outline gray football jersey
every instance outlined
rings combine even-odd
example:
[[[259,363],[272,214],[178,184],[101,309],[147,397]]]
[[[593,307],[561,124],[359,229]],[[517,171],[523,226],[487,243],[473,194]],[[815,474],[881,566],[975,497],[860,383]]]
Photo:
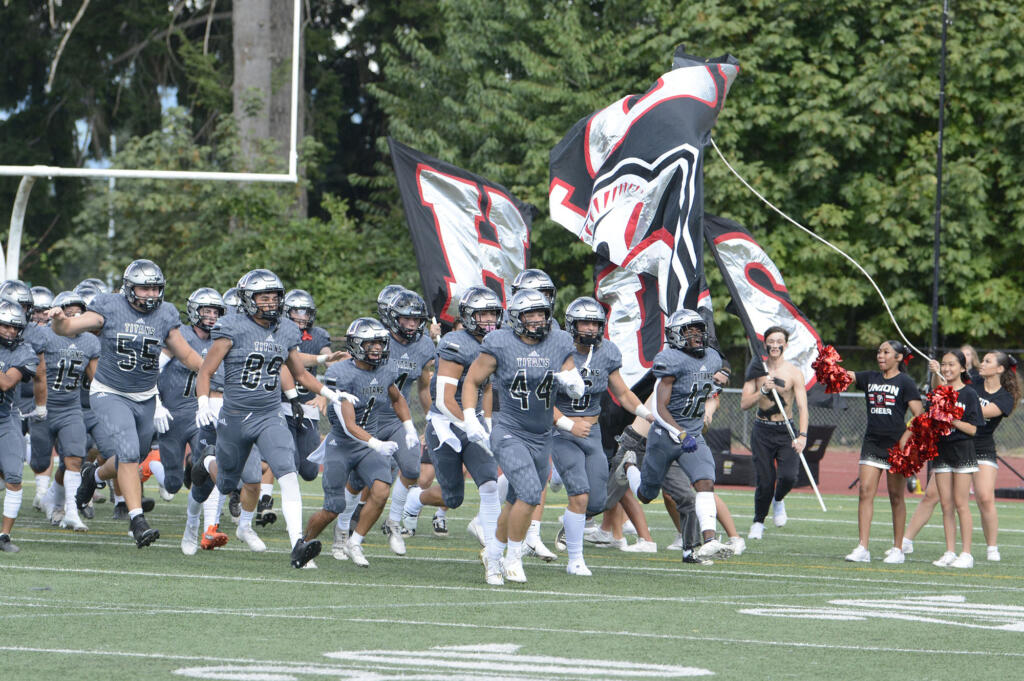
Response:
[[[98,294],[87,309],[101,315],[105,319],[100,335],[101,348],[95,379],[110,388],[125,393],[143,393],[155,387],[159,373],[159,357],[170,331],[180,326],[179,314],[173,304],[165,301],[160,307],[151,312],[140,312],[132,307],[123,294]]]
[[[406,345],[395,339],[392,334],[389,345],[390,350],[388,364],[390,369],[396,374],[395,383],[407,403],[411,403],[410,398],[412,387],[426,366],[435,359],[436,347],[427,335],[423,335],[416,341]],[[382,429],[390,427],[398,423],[398,418],[389,400],[380,416],[380,425]]]
[[[652,368],[653,373],[656,378],[671,376],[674,380],[668,406],[668,410],[677,423],[689,434],[698,434],[702,431],[706,400],[717,390],[711,378],[722,366],[721,355],[713,348],[707,348],[703,357],[698,358],[670,347],[661,351],[655,356]]]
[[[71,409],[76,411],[81,409],[81,400],[80,393],[87,366],[92,359],[98,357],[100,352],[100,341],[94,334],[86,332],[71,338],[58,335],[48,327],[40,327],[38,353],[44,354],[47,383],[47,408],[49,412]]]
[[[190,370],[175,357],[172,357],[161,372],[157,383],[163,406],[173,413],[185,412],[194,413],[197,409],[197,401],[195,389],[197,373]],[[189,345],[204,359],[213,342],[212,337],[205,340],[198,337],[193,327],[181,327],[181,333]]]
[[[601,397],[608,387],[608,378],[611,373],[621,368],[622,364],[621,352],[612,341],[605,339],[594,349],[589,365],[585,369],[588,353],[580,353],[574,349],[573,353],[574,363],[582,375],[586,389],[584,396],[578,400],[570,398],[563,390],[559,389],[556,400],[556,405],[561,412],[568,416],[595,416],[601,413]]]
[[[563,331],[552,331],[538,344],[530,345],[522,340],[509,328],[502,328],[488,334],[485,338],[480,351],[492,355],[497,361],[496,377],[501,401],[501,408],[496,419],[499,424],[513,431],[519,429],[538,434],[547,433],[553,426],[552,418],[557,390],[554,374],[560,371],[563,364],[573,351],[571,335]]]
[[[331,347],[331,337],[326,330],[315,325],[312,330],[307,333],[300,330],[299,352],[315,355],[319,354],[324,347]],[[296,381],[295,388],[298,394],[300,403],[309,403],[316,396]],[[319,367],[309,367],[308,371],[315,377],[319,375]],[[282,392],[281,398],[283,402],[287,401]]]
[[[38,356],[27,343],[23,342],[12,348],[0,346],[0,373],[4,373],[12,368],[16,368],[22,373],[22,380],[30,380],[37,370],[38,364]],[[10,417],[20,385],[15,385],[8,390],[0,393],[0,419],[4,420]]]
[[[461,407],[463,385],[469,367],[479,354],[482,346],[475,336],[464,330],[457,330],[444,335],[439,342],[436,353],[437,360],[445,360],[460,364],[463,368],[456,387],[455,400]],[[435,371],[431,378],[429,389],[432,401],[431,413],[442,415],[437,406],[437,372],[435,366]],[[480,403],[480,397],[478,393],[478,406]]]
[[[279,376],[281,368],[290,351],[299,346],[300,332],[295,323],[283,318],[277,325],[266,328],[258,324],[245,314],[236,314],[222,317],[210,332],[213,339],[225,338],[233,342],[223,361],[225,408],[241,411],[278,412],[280,400]]]
[[[353,358],[331,365],[326,371],[324,381],[326,385],[335,390],[347,392],[359,398],[359,403],[354,405],[356,424],[371,434],[376,434],[380,429],[380,416],[386,405],[391,405],[387,390],[396,380],[395,372],[389,363],[371,370],[363,370],[356,366]],[[329,408],[327,412],[334,433],[339,436],[348,438],[333,408]]]
[[[40,326],[31,321],[26,327],[23,333],[23,344],[28,346],[33,352],[37,353],[42,352],[42,346],[44,339],[42,330],[48,328],[45,326]],[[19,409],[23,415],[26,415],[34,409],[34,390],[33,383],[30,381],[21,384],[20,389],[16,394],[17,396],[16,401]]]

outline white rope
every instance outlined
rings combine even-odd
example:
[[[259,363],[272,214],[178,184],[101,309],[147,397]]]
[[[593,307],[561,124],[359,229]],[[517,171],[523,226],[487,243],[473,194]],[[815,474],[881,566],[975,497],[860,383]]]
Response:
[[[724,156],[712,137],[711,143],[720,158],[726,166],[737,178],[747,188],[769,207],[790,223],[806,233],[834,250],[856,267],[867,279],[880,297],[887,312],[899,335],[906,345],[928,361],[933,359],[917,348],[909,341],[899,325],[884,295],[868,272],[854,259],[842,250],[827,240],[800,224],[774,205],[748,183],[733,167]]]

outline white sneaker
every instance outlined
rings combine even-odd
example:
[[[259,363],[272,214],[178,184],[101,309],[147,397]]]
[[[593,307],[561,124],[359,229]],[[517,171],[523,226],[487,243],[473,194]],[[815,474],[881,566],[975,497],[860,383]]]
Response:
[[[401,528],[397,522],[389,519],[385,522],[390,531],[388,538],[389,546],[393,553],[400,556],[406,555],[406,548],[404,540],[401,533]]]
[[[889,564],[901,564],[905,563],[905,553],[899,548],[893,547],[886,552],[883,562]]]
[[[999,550],[997,546],[987,546],[987,560],[991,562],[997,562],[1001,561],[1001,558]]]
[[[951,566],[953,562],[957,559],[957,555],[951,551],[946,551],[937,561],[933,561],[933,565],[937,567],[947,567]]]
[[[606,531],[599,527],[592,528],[594,529],[587,528],[584,532],[584,541],[595,544],[608,544],[615,540],[611,531]]]
[[[593,545],[597,548],[606,549],[616,549],[623,550],[629,545],[624,537],[617,539],[612,539],[606,543],[601,543]]]
[[[504,584],[502,559],[496,559],[494,560],[485,560],[485,580],[488,585],[499,586]]]
[[[631,521],[627,519],[623,525],[622,530],[623,534],[637,536],[638,534],[636,529],[634,525]]]
[[[348,561],[348,556],[343,549],[348,539],[349,534],[348,531],[335,524],[334,535],[334,540],[332,546],[332,557],[341,561]]]
[[[737,535],[729,538],[728,545],[732,547],[734,556],[740,556],[746,550],[746,544],[743,538]]]
[[[569,561],[566,568],[566,572],[571,575],[582,576],[592,576],[592,573],[586,565],[582,557],[580,558]]]
[[[481,547],[485,547],[486,543],[482,527],[479,522],[478,517],[474,517],[467,526],[467,532],[477,540]]]
[[[729,545],[721,543],[716,537],[704,542],[700,547],[695,550],[694,555],[699,558],[704,559],[725,559],[733,556],[733,550]]]
[[[533,537],[528,534],[524,542],[524,549],[526,554],[537,557],[546,562],[554,561],[558,556],[550,551],[539,537]]]
[[[762,539],[764,531],[764,524],[761,522],[753,522],[750,529],[747,539]]]
[[[904,537],[902,543],[902,552],[907,555],[914,553],[914,548],[913,541]]]
[[[972,554],[963,551],[948,567],[963,569],[968,569],[973,568],[975,563]]]
[[[60,521],[59,527],[63,529],[70,529],[76,532],[87,532],[89,528],[84,524],[77,512],[71,515],[65,514],[64,518]]]
[[[773,521],[776,527],[781,527],[785,526],[788,520],[788,516],[786,512],[784,501],[773,501],[772,505],[773,509]]]
[[[858,544],[852,552],[845,556],[845,560],[848,562],[870,562],[871,559],[869,550],[859,544]]]
[[[242,526],[240,524],[236,530],[236,537],[244,542],[253,552],[264,552],[267,548],[265,544],[250,525]]]
[[[181,541],[181,550],[184,555],[191,556],[196,554],[199,546],[199,524],[191,525],[187,523],[186,524]]]
[[[677,533],[675,540],[667,546],[667,550],[674,551],[678,551],[682,549],[682,533]]]
[[[627,552],[650,553],[657,553],[657,545],[655,542],[646,540],[639,537],[636,543],[621,548],[622,551]]]
[[[364,554],[361,545],[352,543],[350,539],[344,545],[344,551],[353,564],[359,567],[368,567],[369,563]]]
[[[317,565],[313,560],[309,560],[301,569],[308,569],[306,570],[314,569],[318,569]]]
[[[169,492],[162,486],[158,485],[158,489],[160,497],[164,500],[168,502],[173,500],[175,495]]]
[[[526,583],[527,579],[523,567],[521,559],[511,559],[506,557],[502,564],[503,578],[509,582]]]

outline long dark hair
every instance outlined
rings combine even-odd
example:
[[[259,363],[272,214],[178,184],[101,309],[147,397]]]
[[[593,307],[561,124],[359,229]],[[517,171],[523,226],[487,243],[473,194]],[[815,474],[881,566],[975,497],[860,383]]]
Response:
[[[1000,378],[1000,386],[1012,396],[1013,400],[1013,404],[1011,408],[1011,413],[1021,399],[1022,392],[1017,372],[1017,360],[1006,353],[999,351],[993,351],[997,364],[1005,369]]]
[[[894,340],[886,340],[881,344],[889,344],[894,353],[901,356],[898,362],[898,368],[900,372],[906,372],[906,362],[908,362],[910,357],[904,345],[900,341]]]
[[[971,381],[968,373],[966,369],[966,359],[964,353],[959,350],[949,350],[943,354],[943,358],[946,355],[953,355],[957,360],[962,368],[960,375],[961,381],[965,384],[969,384]]]

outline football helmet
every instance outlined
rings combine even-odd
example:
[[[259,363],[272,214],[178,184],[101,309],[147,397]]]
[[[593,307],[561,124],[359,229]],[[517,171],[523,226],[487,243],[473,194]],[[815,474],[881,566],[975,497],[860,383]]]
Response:
[[[532,268],[521,271],[514,279],[511,288],[513,295],[521,290],[538,290],[545,294],[550,303],[550,307],[553,313],[555,302],[556,288],[550,276],[542,270]]]
[[[155,310],[162,305],[166,281],[161,269],[152,261],[145,259],[138,259],[128,265],[123,274],[121,292],[132,305],[147,312]],[[135,286],[157,286],[160,294],[154,297],[142,298],[138,297],[135,292]]]
[[[26,314],[30,312],[33,306],[33,298],[31,290],[25,283],[19,280],[8,280],[0,284],[0,298],[12,301],[20,305]]]
[[[221,296],[214,288],[202,287],[192,292],[186,302],[186,312],[190,324],[208,332],[212,329],[212,325],[205,324],[200,312],[201,308],[210,307],[217,309],[221,318],[226,312],[226,307]]]
[[[377,297],[377,306],[379,319],[383,322],[387,319],[388,313],[388,305],[395,294],[406,289],[402,286],[395,284],[389,284],[380,291]]]
[[[49,288],[42,286],[35,286],[30,289],[33,301],[32,309],[34,311],[46,310],[53,306],[54,294]]]
[[[425,301],[418,293],[408,290],[404,290],[394,294],[388,304],[387,314],[384,320],[385,325],[395,334],[411,342],[419,340],[425,330],[427,321],[427,309]],[[413,318],[417,320],[417,326],[411,330],[402,326],[399,321],[400,317]]]
[[[241,306],[241,301],[237,287],[233,287],[226,290],[222,296],[222,300],[226,307],[237,309]]]
[[[94,277],[93,277],[82,280],[81,284],[90,284],[100,293],[111,293],[112,290],[105,280]]]
[[[266,269],[254,269],[249,272],[240,280],[238,289],[242,310],[252,318],[261,318],[265,320],[274,321],[279,319],[283,311],[284,286],[276,274]],[[257,306],[254,299],[255,295],[262,293],[275,293],[279,294],[276,307],[264,308]]]
[[[524,338],[530,338],[542,341],[550,331],[551,323],[551,305],[543,293],[537,289],[525,288],[514,294],[508,308],[508,313],[514,333]],[[545,315],[544,321],[538,328],[529,329],[523,318],[524,314],[532,311],[542,311]]]
[[[85,283],[81,283],[72,291],[81,297],[87,306],[92,303],[96,296],[100,293],[93,285]]]
[[[598,346],[602,341],[606,323],[606,314],[604,308],[592,297],[580,297],[571,302],[566,309],[565,316],[566,329],[573,337],[575,342],[584,345]],[[577,328],[577,324],[582,321],[590,321],[599,323],[599,328],[596,334],[581,334]]]
[[[0,333],[0,345],[10,348],[16,346],[22,342],[24,331],[27,324],[27,318],[25,312],[20,304],[4,297],[0,302],[0,325],[5,325],[10,326],[16,329],[15,335],[9,338]]]
[[[57,294],[52,303],[52,306],[65,309],[70,306],[79,306],[84,313],[87,307],[86,302],[82,295],[73,291],[64,291]]]
[[[346,332],[346,348],[353,357],[372,366],[380,366],[388,360],[389,354],[389,343],[390,333],[380,321],[369,317],[361,317],[351,323]],[[364,345],[372,341],[378,341],[384,344],[378,358],[371,358]]]
[[[481,338],[491,331],[500,328],[504,309],[498,296],[493,290],[484,286],[474,286],[465,290],[460,297],[458,308],[459,319],[467,332]],[[496,315],[496,320],[493,328],[481,327],[474,315],[484,311],[493,311]]]
[[[309,318],[301,323],[292,319],[301,329],[307,330],[312,328],[315,321],[317,310],[313,297],[307,291],[299,289],[294,289],[285,294],[283,305],[283,312],[291,318],[291,310],[306,310]]]
[[[708,344],[708,336],[706,323],[697,311],[686,309],[679,309],[671,315],[665,325],[665,339],[669,346],[697,357],[702,357]],[[694,327],[699,330],[699,335],[687,334],[687,330]]]

